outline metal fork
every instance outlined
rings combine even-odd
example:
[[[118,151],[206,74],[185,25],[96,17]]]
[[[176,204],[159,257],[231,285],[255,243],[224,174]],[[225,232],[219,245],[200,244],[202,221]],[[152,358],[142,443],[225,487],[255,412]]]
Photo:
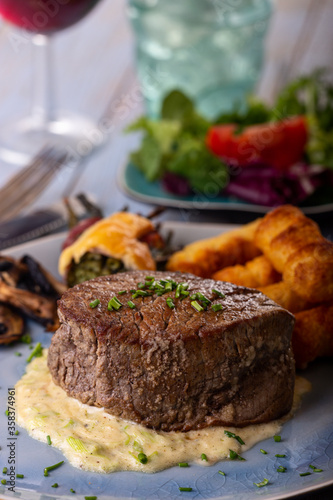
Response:
[[[72,161],[69,154],[63,152],[58,148],[49,146],[43,148],[31,161],[27,166],[22,169],[14,176],[9,181],[4,187],[0,189],[0,222],[8,221],[20,213],[22,209],[31,204],[46,187],[62,166]],[[102,115],[100,120],[106,119],[110,120],[114,118],[115,110],[115,105],[120,94],[126,91],[128,83],[132,81],[130,76],[133,72],[132,68],[130,67],[125,69],[114,87],[111,97]],[[68,196],[78,181],[79,177],[77,169],[73,169],[73,175],[66,189],[65,196]],[[82,164],[92,154],[89,154],[75,161],[76,165],[81,164],[81,175],[83,171]]]
[[[33,159],[29,164],[12,177],[4,187],[0,189],[0,221],[6,221],[16,216],[27,206],[44,190],[51,180],[59,170],[66,162],[68,155],[52,147],[44,147]]]

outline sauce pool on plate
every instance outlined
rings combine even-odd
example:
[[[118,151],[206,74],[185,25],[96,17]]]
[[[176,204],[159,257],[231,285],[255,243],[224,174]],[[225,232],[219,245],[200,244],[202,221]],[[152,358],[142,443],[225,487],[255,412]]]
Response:
[[[27,368],[27,372],[16,385],[17,397],[17,423],[27,430],[30,436],[47,444],[49,435],[53,446],[61,450],[71,464],[75,467],[88,471],[109,473],[114,471],[129,470],[153,473],[168,468],[183,462],[193,462],[202,465],[209,465],[229,457],[230,449],[241,455],[245,451],[258,442],[278,434],[283,422],[292,416],[299,404],[302,395],[310,390],[310,384],[304,379],[297,376],[296,381],[293,409],[286,417],[269,423],[253,425],[243,428],[212,427],[188,432],[166,432],[156,431],[110,415],[102,409],[83,404],[75,399],[68,397],[62,389],[54,384],[47,366],[47,350],[44,350],[43,356],[32,361]],[[225,429],[241,437],[245,444],[241,445],[238,440],[225,434]],[[207,461],[202,459],[205,454]]]

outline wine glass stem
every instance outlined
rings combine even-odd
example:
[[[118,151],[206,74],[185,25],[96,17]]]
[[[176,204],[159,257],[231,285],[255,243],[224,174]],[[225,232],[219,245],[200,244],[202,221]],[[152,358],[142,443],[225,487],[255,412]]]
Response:
[[[52,41],[50,35],[36,34],[32,37],[33,47],[33,73],[32,104],[32,115],[35,120],[45,127],[54,120],[54,85],[53,64]]]

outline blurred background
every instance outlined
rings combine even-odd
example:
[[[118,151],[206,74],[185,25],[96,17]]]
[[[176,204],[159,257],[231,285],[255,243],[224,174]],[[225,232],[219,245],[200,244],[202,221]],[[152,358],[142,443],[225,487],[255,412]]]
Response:
[[[117,171],[128,159],[129,152],[138,144],[136,135],[124,135],[122,130],[134,119],[143,113],[145,104],[140,80],[137,79],[137,67],[135,41],[133,7],[139,0],[128,3],[124,0],[103,0],[81,21],[68,29],[55,34],[53,42],[53,56],[55,64],[53,87],[56,102],[63,108],[77,110],[99,121],[108,102],[113,108],[113,118],[106,128],[107,143],[82,161],[79,166],[70,165],[63,169],[29,209],[35,209],[61,199],[62,195],[83,191],[94,194],[107,213],[117,209],[127,201],[135,207],[142,207],[124,196],[116,186],[115,179]],[[267,27],[267,34],[263,48],[263,65],[259,73],[255,73],[257,95],[271,103],[275,95],[288,81],[315,68],[325,67],[330,78],[333,74],[332,48],[333,44],[333,0],[277,0],[272,3],[272,14]],[[34,87],[33,71],[29,33],[17,29],[2,21],[0,27],[0,64],[2,71],[0,82],[0,132],[5,130],[7,123],[15,118],[28,114]],[[215,5],[217,15],[230,20],[232,16],[244,2],[240,0],[216,1]],[[0,161],[0,186],[22,167]],[[265,33],[267,19],[258,22],[259,37]],[[265,11],[268,2],[253,2]],[[89,151],[89,142],[94,143],[94,137],[87,137]],[[153,5],[153,1],[140,2]]]

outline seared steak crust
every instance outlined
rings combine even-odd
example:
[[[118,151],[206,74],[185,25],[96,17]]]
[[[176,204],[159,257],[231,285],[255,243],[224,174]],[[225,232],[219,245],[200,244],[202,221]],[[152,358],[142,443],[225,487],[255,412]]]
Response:
[[[70,395],[85,403],[103,407],[111,414],[140,423],[148,427],[169,431],[186,431],[213,425],[243,426],[278,418],[290,410],[293,396],[294,380],[294,361],[291,349],[291,336],[294,323],[293,316],[258,291],[211,280],[205,280],[188,274],[153,272],[157,280],[170,278],[178,282],[188,282],[190,294],[200,292],[214,303],[223,303],[223,310],[215,312],[210,306],[205,311],[197,312],[188,297],[182,300],[175,298],[175,291],[158,296],[132,298],[132,290],[137,289],[137,283],[145,280],[147,272],[136,271],[92,279],[65,292],[59,303],[58,310],[61,326],[53,337],[48,356],[48,365],[55,382]],[[108,311],[107,304],[114,295],[124,304],[119,310]],[[173,297],[175,309],[168,308],[166,297]],[[88,305],[98,297],[100,304],[94,309]],[[126,304],[130,299],[137,305],[133,310]],[[222,300],[212,289],[220,291],[226,296]],[[125,289],[125,294],[117,295]]]

